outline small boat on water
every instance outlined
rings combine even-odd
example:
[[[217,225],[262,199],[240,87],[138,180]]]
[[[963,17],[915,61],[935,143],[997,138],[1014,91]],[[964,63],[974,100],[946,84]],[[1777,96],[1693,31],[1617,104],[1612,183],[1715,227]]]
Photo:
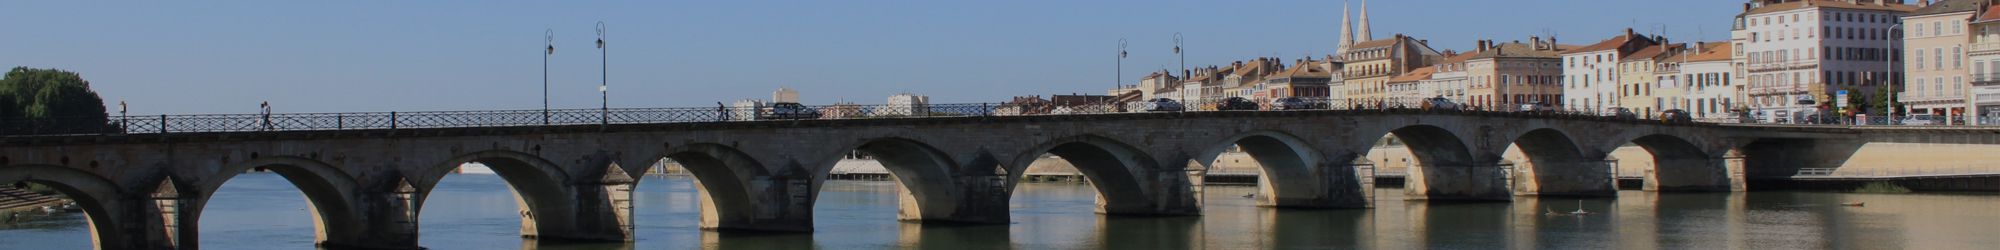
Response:
[[[1254,193],[1250,193],[1252,194],[1248,194],[1241,196],[1244,198],[1253,198],[1257,195]]]
[[[55,213],[61,211],[55,206],[43,206],[39,208],[45,213]]]
[[[1549,208],[1545,208],[1545,215],[1552,216],[1580,216],[1592,214],[1594,213],[1583,209],[1580,199],[1578,202],[1577,210],[1572,211],[1568,212],[1558,212],[1553,210]]]
[[[1844,203],[1840,204],[1843,206],[1858,207],[1866,206],[1864,202],[1850,202],[1848,203]]]
[[[81,211],[81,207],[77,205],[77,203],[73,201],[67,202],[61,205],[59,208],[64,211],[73,212]]]

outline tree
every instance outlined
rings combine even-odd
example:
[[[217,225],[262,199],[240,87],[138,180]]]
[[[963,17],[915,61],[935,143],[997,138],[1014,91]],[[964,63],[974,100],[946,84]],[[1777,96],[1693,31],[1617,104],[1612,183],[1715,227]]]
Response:
[[[1887,115],[1889,111],[1900,110],[1904,105],[1900,102],[1891,105],[1889,96],[1895,94],[1888,89],[1888,85],[1883,85],[1868,98],[1872,102],[1869,102],[1868,109],[1872,111],[1879,111],[1880,115]],[[1879,114],[1877,113],[1870,113],[1873,114]]]
[[[114,127],[108,124],[108,117],[103,101],[77,73],[55,69],[36,69],[24,67],[16,67],[5,74],[4,78],[0,78],[0,122],[9,134],[31,133],[87,133],[108,131]]]

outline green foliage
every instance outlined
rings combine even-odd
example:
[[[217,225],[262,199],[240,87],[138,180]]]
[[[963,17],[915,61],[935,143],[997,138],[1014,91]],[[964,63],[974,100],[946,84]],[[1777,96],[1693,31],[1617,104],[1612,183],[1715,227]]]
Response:
[[[1854,192],[1859,193],[1884,193],[1893,194],[1908,193],[1913,192],[1909,189],[1896,184],[1884,181],[1878,181],[1876,182],[1870,182],[1861,187],[1856,189]]]
[[[4,126],[4,133],[14,134],[27,133],[78,133],[105,132],[111,128],[103,101],[77,73],[54,69],[39,69],[16,67],[5,74],[4,78],[0,78],[0,126]]]
[[[1900,101],[1891,106],[1889,95],[1893,95],[1887,85],[1883,85],[1867,98],[1865,100],[1869,101],[1865,108],[1869,110],[1871,115],[1887,115],[1887,112],[1893,110],[1899,110],[1904,106]]]

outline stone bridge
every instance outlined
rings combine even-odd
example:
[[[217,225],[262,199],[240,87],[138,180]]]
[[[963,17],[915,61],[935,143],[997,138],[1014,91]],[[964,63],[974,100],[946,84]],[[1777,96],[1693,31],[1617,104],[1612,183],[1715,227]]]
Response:
[[[1755,127],[1501,113],[1429,113],[1410,111],[1295,111],[1287,112],[1217,112],[733,122],[610,125],[41,136],[0,138],[0,183],[36,183],[52,186],[78,200],[90,218],[95,242],[104,249],[193,249],[198,245],[203,208],[210,195],[233,176],[255,169],[274,171],[296,185],[310,202],[320,245],[365,248],[418,248],[418,215],[432,187],[459,165],[476,162],[490,167],[520,195],[524,237],[561,240],[620,241],[633,239],[631,191],[645,168],[665,158],[680,162],[699,181],[703,229],[807,232],[813,230],[813,204],[834,163],[855,152],[870,154],[891,170],[900,188],[900,219],[930,223],[1009,223],[1008,199],[1027,165],[1046,153],[1061,156],[1084,173],[1098,192],[1098,214],[1180,216],[1202,213],[1200,176],[1218,154],[1237,146],[1261,164],[1258,205],[1286,208],[1371,208],[1373,166],[1361,157],[1386,135],[1407,143],[1421,165],[1409,171],[1405,190],[1412,199],[1505,201],[1517,195],[1614,196],[1617,191],[1607,153],[1633,143],[1652,153],[1654,164],[1644,177],[1646,191],[1743,191],[1747,173],[1778,172],[1812,166],[1793,163],[1840,152],[1839,147],[1879,141],[1914,141],[1967,144],[2000,144],[1992,129],[1906,130],[1835,127]],[[1523,160],[1502,160],[1511,146],[1527,157]]]

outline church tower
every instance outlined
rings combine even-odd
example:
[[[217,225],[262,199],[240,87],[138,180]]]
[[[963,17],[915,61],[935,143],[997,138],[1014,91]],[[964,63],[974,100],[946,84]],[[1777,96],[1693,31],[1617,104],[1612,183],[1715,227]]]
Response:
[[[1339,57],[1344,57],[1350,46],[1354,43],[1353,30],[1351,19],[1349,15],[1351,12],[1348,8],[1351,2],[1344,2],[1342,12],[1340,26],[1340,36],[1337,45],[1336,51],[1334,56]]]
[[[1373,41],[1371,27],[1368,16],[1368,7],[1367,0],[1362,0],[1361,8],[1359,16],[1359,30],[1357,31],[1359,35],[1358,41]]]

